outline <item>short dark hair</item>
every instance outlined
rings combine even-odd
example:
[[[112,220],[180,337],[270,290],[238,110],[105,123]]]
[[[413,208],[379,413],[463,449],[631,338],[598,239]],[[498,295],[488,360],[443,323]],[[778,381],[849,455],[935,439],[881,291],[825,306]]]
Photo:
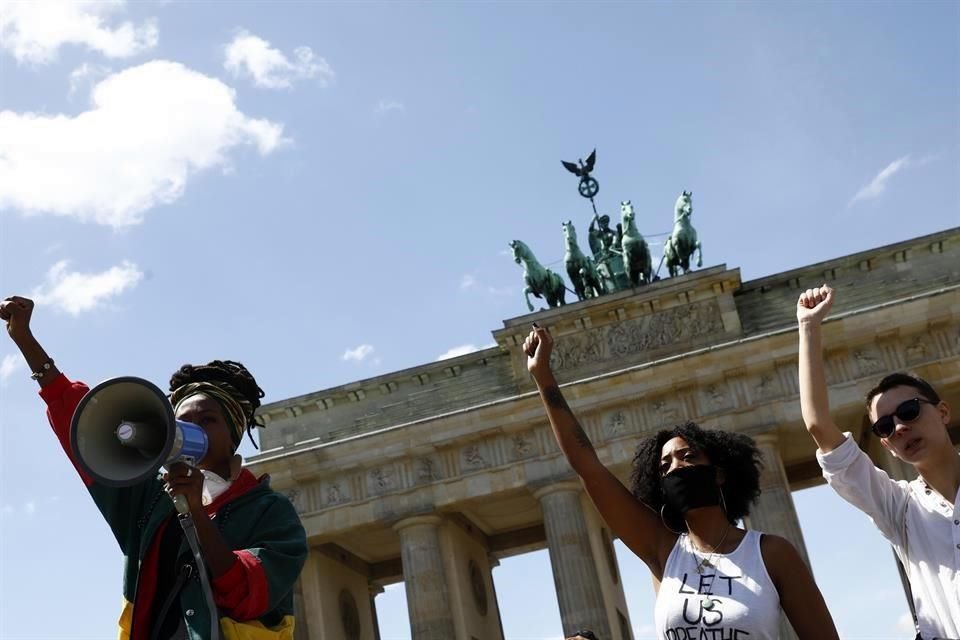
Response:
[[[873,398],[895,387],[904,386],[913,388],[922,394],[924,398],[938,405],[941,400],[939,395],[929,383],[921,378],[904,372],[895,372],[886,376],[872,389],[867,394],[865,399],[867,410],[869,412]]]
[[[681,437],[691,446],[704,453],[712,465],[723,471],[725,481],[722,487],[727,519],[733,523],[749,514],[750,506],[760,494],[759,477],[763,465],[760,452],[753,439],[745,435],[721,430],[704,429],[691,420],[670,429],[662,430],[641,442],[636,451],[633,461],[630,481],[631,491],[636,498],[660,513],[664,503],[660,469],[661,451],[665,443],[675,437]],[[686,524],[681,520],[674,520],[669,527],[686,530]]]

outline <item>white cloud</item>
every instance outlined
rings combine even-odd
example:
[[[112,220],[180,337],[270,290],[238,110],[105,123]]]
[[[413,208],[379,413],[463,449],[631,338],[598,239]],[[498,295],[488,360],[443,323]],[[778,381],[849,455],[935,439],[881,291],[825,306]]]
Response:
[[[381,99],[378,103],[374,110],[375,117],[383,117],[392,112],[401,112],[405,111],[405,105],[398,101],[390,99]]]
[[[848,208],[860,201],[877,198],[883,194],[886,190],[887,184],[893,176],[902,170],[909,167],[921,166],[928,163],[932,158],[928,156],[915,161],[909,154],[893,161],[884,168],[867,184],[860,189],[853,197],[848,204]]]
[[[456,357],[491,347],[496,346],[496,342],[479,346],[472,344],[467,344],[451,348],[447,351],[436,358],[437,361]]]
[[[143,274],[136,265],[126,261],[101,273],[85,273],[67,271],[68,261],[61,261],[50,267],[45,284],[33,290],[32,295],[36,303],[54,305],[72,315],[77,315],[83,312],[93,310],[108,300],[133,287],[143,278]]]
[[[442,360],[459,356],[474,352],[480,349],[477,345],[471,344],[466,344],[460,346],[454,347],[445,352],[437,357],[436,360]]]
[[[295,80],[315,78],[321,86],[328,86],[335,76],[334,71],[324,58],[316,56],[309,46],[301,46],[293,49],[293,61],[278,49],[271,47],[269,42],[242,29],[230,44],[226,46],[224,66],[235,78],[245,74],[252,78],[255,86],[270,89],[290,88]]]
[[[10,354],[6,354],[0,362],[0,384],[4,383],[16,372],[24,367],[24,363],[22,358],[16,355]]]
[[[521,293],[520,292],[519,288],[511,287],[499,287],[489,286],[487,288],[487,292],[492,295],[497,296],[507,296],[517,294]]]
[[[91,85],[96,80],[105,76],[111,72],[110,68],[103,66],[90,64],[85,62],[70,73],[69,78],[70,87],[68,96],[72,98],[82,87]]]
[[[490,295],[498,297],[503,296],[516,294],[520,290],[515,287],[497,287],[480,282],[473,274],[466,274],[461,277],[459,288],[462,291],[469,291],[473,292],[482,291]]]
[[[341,357],[345,361],[355,361],[360,362],[364,360],[374,352],[374,346],[367,344],[363,344],[351,349],[347,349]]]
[[[183,195],[188,179],[200,171],[229,164],[228,152],[241,145],[255,145],[262,156],[270,153],[283,143],[282,125],[247,117],[235,107],[235,91],[222,82],[170,61],[154,61],[113,74],[95,85],[89,110],[74,116],[0,111],[0,209],[18,209],[26,215],[44,213],[72,217],[118,228],[143,222],[143,213],[156,205],[171,203]]]
[[[0,2],[0,47],[14,56],[18,62],[41,64],[52,62],[56,57],[60,47],[68,44],[84,46],[111,58],[126,58],[155,47],[158,40],[158,30],[154,20],[147,20],[137,26],[128,21],[112,25],[114,14],[124,9],[126,0],[31,0],[9,1]]]

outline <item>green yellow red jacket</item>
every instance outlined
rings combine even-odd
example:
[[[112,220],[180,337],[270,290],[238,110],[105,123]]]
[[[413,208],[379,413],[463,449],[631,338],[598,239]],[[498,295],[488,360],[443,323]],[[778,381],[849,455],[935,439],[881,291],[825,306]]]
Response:
[[[258,480],[245,469],[227,491],[205,508],[234,552],[235,561],[227,572],[211,581],[224,640],[293,640],[293,588],[307,556],[305,532],[294,508],[287,498],[271,489],[266,475]],[[119,623],[119,639],[124,640],[148,640],[151,610],[155,597],[160,535],[166,526],[177,526],[174,507],[158,477],[132,487],[114,488],[97,483],[76,464],[69,441],[69,432],[72,414],[89,387],[81,382],[72,382],[62,375],[40,390],[51,425],[113,533],[124,555],[124,606]],[[180,599],[183,618],[191,640],[205,640],[209,635],[211,614],[206,605],[198,575],[195,571],[184,587]],[[185,542],[180,547],[178,563],[189,563],[192,557]]]

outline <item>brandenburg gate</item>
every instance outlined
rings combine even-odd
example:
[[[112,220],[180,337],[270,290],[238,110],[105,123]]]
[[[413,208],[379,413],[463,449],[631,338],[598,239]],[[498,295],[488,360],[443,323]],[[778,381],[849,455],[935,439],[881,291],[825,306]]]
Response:
[[[604,462],[625,482],[636,445],[645,436],[690,417],[705,426],[747,433],[758,441],[766,462],[761,496],[747,525],[787,537],[803,552],[805,544],[790,492],[822,482],[812,443],[801,422],[797,375],[795,303],[801,290],[826,282],[839,289],[838,302],[823,329],[831,400],[839,425],[853,432],[878,465],[898,479],[909,475],[869,437],[862,398],[884,372],[907,369],[933,381],[948,402],[960,409],[960,227],[742,283],[739,269],[715,266],[629,290],[509,319],[493,333],[495,347],[264,405],[260,454],[249,461],[254,474],[270,473],[274,487],[292,497],[306,529],[312,550],[297,588],[297,639],[379,640],[374,596],[387,584],[404,581],[413,640],[504,640],[491,570],[501,557],[548,548],[564,633],[588,627],[604,640],[632,640],[631,626],[610,534],[560,453],[526,368],[521,344],[533,321],[550,328],[556,340],[554,368],[566,395]],[[950,427],[955,443],[960,439],[960,417]]]

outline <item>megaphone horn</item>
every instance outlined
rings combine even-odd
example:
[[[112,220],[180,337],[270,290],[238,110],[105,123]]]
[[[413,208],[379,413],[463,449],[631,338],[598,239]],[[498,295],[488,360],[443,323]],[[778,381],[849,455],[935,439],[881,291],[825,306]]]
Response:
[[[157,386],[142,378],[127,376],[107,380],[94,387],[82,398],[73,415],[70,430],[71,447],[76,461],[97,483],[115,487],[123,487],[138,484],[154,476],[160,467],[180,460],[192,465],[199,464],[207,453],[207,435],[199,425],[175,419],[173,408],[165,395]]]

